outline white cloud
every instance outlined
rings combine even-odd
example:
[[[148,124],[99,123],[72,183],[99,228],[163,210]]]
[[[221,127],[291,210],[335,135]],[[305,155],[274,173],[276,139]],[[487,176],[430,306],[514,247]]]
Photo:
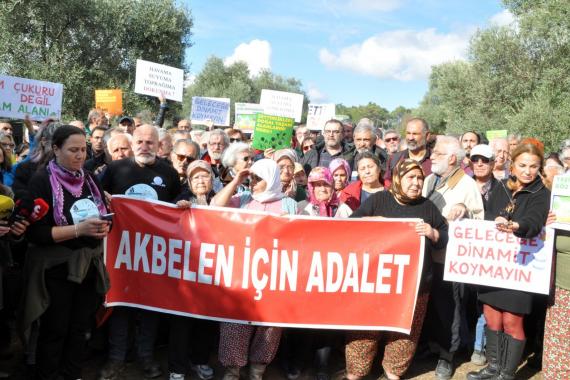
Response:
[[[196,75],[191,73],[186,73],[185,77],[184,78],[184,82],[183,84],[184,88],[191,86],[195,82],[196,78]]]
[[[310,83],[309,83],[307,91],[307,95],[311,103],[320,103],[325,102],[328,100],[328,96],[319,90],[314,84]]]
[[[459,34],[455,33],[443,34],[437,33],[434,27],[420,31],[408,30],[399,30],[384,32],[369,38],[361,43],[342,48],[337,54],[322,48],[319,53],[320,61],[327,67],[333,69],[348,69],[362,74],[369,75],[384,79],[408,80],[425,79],[430,75],[431,66],[453,60],[464,59],[467,50],[469,39],[469,34]]]
[[[388,12],[399,8],[402,4],[402,0],[351,0],[347,8],[360,11],[371,11]]]
[[[271,46],[269,42],[265,40],[254,39],[248,43],[242,43],[235,48],[232,55],[224,59],[224,65],[230,65],[238,61],[243,61],[248,65],[251,75],[258,75],[262,69],[270,69],[271,53]]]
[[[489,19],[489,23],[492,25],[499,26],[508,26],[513,25],[513,24],[516,20],[514,16],[509,10],[506,9],[494,15]]]

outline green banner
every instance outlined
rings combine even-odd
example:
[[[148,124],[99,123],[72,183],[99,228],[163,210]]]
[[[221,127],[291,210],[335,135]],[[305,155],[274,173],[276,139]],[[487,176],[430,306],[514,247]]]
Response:
[[[270,148],[277,149],[286,148],[290,148],[293,130],[294,119],[285,117],[268,115],[259,113],[256,116],[255,130],[254,128],[252,148],[263,150]]]

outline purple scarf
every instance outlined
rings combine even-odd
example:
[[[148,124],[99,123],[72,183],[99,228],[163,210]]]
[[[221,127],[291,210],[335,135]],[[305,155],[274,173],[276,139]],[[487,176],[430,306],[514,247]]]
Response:
[[[89,190],[100,213],[102,215],[107,213],[107,209],[104,203],[99,190],[91,176],[85,174],[83,170],[74,173],[67,170],[56,163],[55,160],[51,160],[48,165],[48,172],[53,195],[53,214],[56,225],[63,226],[69,224],[63,212],[64,198],[63,189],[65,188],[75,199],[81,196],[84,183],[86,178]]]

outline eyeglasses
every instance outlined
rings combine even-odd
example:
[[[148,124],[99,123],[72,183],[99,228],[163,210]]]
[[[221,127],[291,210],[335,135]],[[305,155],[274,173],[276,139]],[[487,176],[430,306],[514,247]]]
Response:
[[[236,142],[240,142],[242,141],[241,138],[231,138],[229,139],[230,143]]]
[[[245,162],[249,162],[252,161],[252,157],[248,156],[243,156],[245,157],[241,157],[240,159]]]
[[[477,163],[479,160],[483,162],[484,164],[488,164],[490,161],[490,159],[486,157],[480,156],[473,156],[469,158],[472,163]]]
[[[211,179],[211,175],[207,174],[201,174],[191,177],[191,180],[192,182],[207,181]]]
[[[15,144],[11,143],[1,143],[0,145],[2,145],[5,149],[9,150],[13,150],[15,148]]]
[[[189,162],[189,163],[194,161],[196,159],[192,156],[189,156],[181,154],[175,153],[178,160],[179,161],[183,161],[185,160]]]
[[[341,133],[343,131],[339,130],[325,130],[324,129],[323,134],[328,135],[337,135]]]
[[[399,140],[399,138],[397,137],[392,137],[390,138],[386,138],[383,140],[387,143],[394,141],[395,142]]]

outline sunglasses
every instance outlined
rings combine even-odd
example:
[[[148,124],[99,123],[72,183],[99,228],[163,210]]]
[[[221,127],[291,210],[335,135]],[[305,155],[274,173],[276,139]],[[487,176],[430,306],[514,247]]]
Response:
[[[182,154],[176,154],[177,158],[179,161],[183,161],[185,160],[189,162],[189,163],[194,161],[195,159],[195,158],[191,156],[187,156]]]
[[[306,152],[312,149],[314,145],[308,145],[303,147],[303,151]]]
[[[391,138],[387,138],[383,140],[387,143],[394,141],[394,142],[398,141],[399,138],[397,137],[393,137]]]
[[[490,161],[490,159],[485,157],[479,156],[473,156],[469,158],[472,163],[477,163],[480,159],[484,164],[488,164]]]
[[[240,142],[242,141],[241,138],[231,138],[229,139],[230,143],[236,142]]]
[[[241,160],[245,162],[249,162],[252,161],[252,157],[248,156],[243,156],[245,157],[241,157]]]

